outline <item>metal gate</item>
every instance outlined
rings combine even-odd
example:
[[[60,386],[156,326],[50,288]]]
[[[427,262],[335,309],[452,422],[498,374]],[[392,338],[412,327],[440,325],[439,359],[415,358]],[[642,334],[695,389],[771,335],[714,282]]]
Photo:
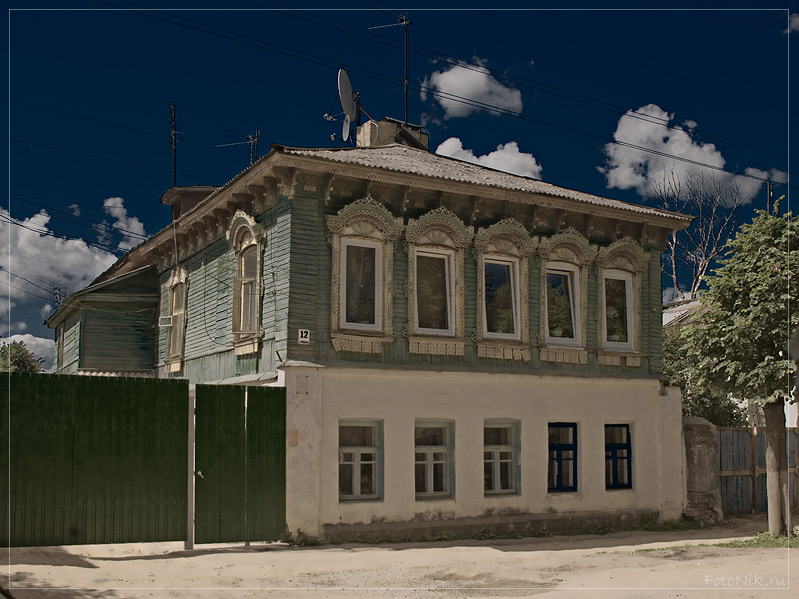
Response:
[[[1,373],[0,386],[0,543],[9,546],[30,546],[184,540],[186,533],[186,479],[188,412],[187,407],[188,381],[10,373]]]
[[[195,496],[194,539],[195,543],[270,541],[283,539],[285,535],[285,418],[286,414],[285,389],[272,387],[241,387],[196,385],[195,429]]]

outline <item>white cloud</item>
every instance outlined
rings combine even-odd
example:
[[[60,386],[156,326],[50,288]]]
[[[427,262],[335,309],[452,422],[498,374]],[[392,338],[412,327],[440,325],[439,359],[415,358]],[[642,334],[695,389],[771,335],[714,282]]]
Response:
[[[597,168],[605,175],[607,188],[633,189],[643,196],[652,196],[653,187],[664,174],[673,172],[681,178],[692,176],[714,177],[727,186],[736,184],[745,203],[749,202],[762,186],[762,182],[746,177],[734,176],[662,155],[671,155],[721,168],[725,166],[726,160],[714,144],[694,141],[693,130],[698,124],[690,119],[680,124],[671,124],[675,117],[654,104],[649,104],[636,110],[633,116],[631,110],[620,118],[613,136],[616,141],[642,147],[655,152],[647,152],[617,144],[607,144],[604,148],[606,159],[605,165]],[[787,180],[787,174],[773,168],[770,173],[747,167],[746,174],[762,177],[771,177],[774,181]]]
[[[456,65],[451,65],[448,69],[434,72],[422,82],[422,86],[430,87],[443,94],[449,94],[477,102],[517,112],[521,111],[523,106],[521,92],[515,89],[503,85],[492,76],[484,66],[485,62],[476,57],[473,62],[480,63],[476,66],[463,63]],[[463,103],[455,99],[434,95],[437,100],[444,110],[444,119],[467,116],[483,108]],[[427,92],[423,89],[420,95],[423,101],[427,99]]]
[[[66,208],[71,212],[73,216],[80,216],[81,214],[80,208],[78,204],[73,203]]]
[[[17,334],[2,339],[3,343],[23,342],[28,350],[37,358],[43,358],[42,367],[44,371],[49,371],[53,368],[54,362],[54,354],[55,342],[51,339],[46,339],[29,334]]]
[[[789,24],[787,29],[782,32],[788,34],[792,32],[799,31],[799,13],[791,13],[789,19]]]
[[[517,142],[513,141],[498,146],[497,150],[481,156],[476,156],[472,150],[463,148],[461,140],[455,137],[451,137],[438,146],[435,153],[439,155],[446,156],[513,174],[540,179],[541,177],[542,166],[538,164],[532,154],[520,152]]]
[[[89,246],[82,239],[63,239],[50,236],[30,229],[47,232],[50,217],[44,210],[28,218],[20,220],[12,218],[7,210],[0,208],[0,238],[8,242],[0,244],[0,268],[17,276],[0,273],[0,319],[7,324],[1,330],[7,334],[9,312],[18,322],[23,314],[25,319],[38,318],[50,301],[48,290],[50,285],[58,286],[65,292],[73,292],[83,288],[115,262],[116,257],[111,253]],[[23,329],[19,322],[11,324],[11,332]],[[25,327],[33,323],[26,322]]]
[[[137,217],[129,216],[127,209],[123,206],[124,200],[120,197],[112,197],[104,200],[103,206],[106,213],[115,219],[111,227],[118,230],[122,236],[122,239],[117,247],[122,250],[127,250],[141,243],[146,235],[144,227]]]

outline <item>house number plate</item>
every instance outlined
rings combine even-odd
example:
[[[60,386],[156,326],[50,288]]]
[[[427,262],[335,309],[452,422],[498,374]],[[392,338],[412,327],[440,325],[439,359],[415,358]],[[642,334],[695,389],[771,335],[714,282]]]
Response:
[[[310,331],[307,329],[298,329],[298,344],[309,344],[310,340]]]

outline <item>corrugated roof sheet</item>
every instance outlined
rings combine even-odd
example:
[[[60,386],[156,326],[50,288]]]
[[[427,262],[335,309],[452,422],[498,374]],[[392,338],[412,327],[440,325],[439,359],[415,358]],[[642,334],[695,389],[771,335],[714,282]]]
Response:
[[[600,206],[634,212],[690,220],[687,216],[663,210],[628,203],[562,187],[538,180],[504,172],[397,144],[374,148],[317,149],[288,147],[278,148],[284,154],[320,159],[339,163],[385,170],[461,183],[485,186],[521,192],[545,194]]]

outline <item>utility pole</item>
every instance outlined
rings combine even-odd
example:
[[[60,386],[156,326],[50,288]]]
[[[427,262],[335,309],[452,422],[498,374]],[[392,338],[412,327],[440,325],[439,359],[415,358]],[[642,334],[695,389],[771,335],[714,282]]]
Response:
[[[171,101],[169,105],[170,133],[170,150],[173,160],[172,170],[173,174],[173,187],[176,187],[176,167],[177,147],[176,114],[176,110],[174,101]]]

